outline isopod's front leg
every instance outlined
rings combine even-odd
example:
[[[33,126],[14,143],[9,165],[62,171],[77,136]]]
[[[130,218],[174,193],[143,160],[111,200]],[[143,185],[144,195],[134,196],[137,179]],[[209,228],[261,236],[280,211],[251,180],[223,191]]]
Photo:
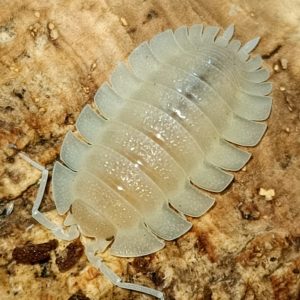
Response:
[[[112,282],[115,285],[121,288],[139,292],[150,295],[158,299],[163,300],[164,300],[164,294],[161,292],[157,290],[140,285],[135,284],[131,283],[123,282],[121,278],[114,273],[100,258],[96,256],[97,248],[97,243],[93,242],[90,242],[85,245],[85,252],[87,257],[91,264],[100,270],[106,278]]]
[[[38,163],[29,158],[28,156],[23,153],[18,153],[21,157],[34,167],[40,171],[41,171],[42,175],[37,195],[33,205],[32,212],[32,216],[35,220],[48,229],[52,231],[55,236],[59,239],[68,240],[74,240],[79,236],[79,232],[76,225],[72,225],[65,230],[63,227],[58,225],[51,221],[42,213],[39,210],[44,194],[48,178],[48,170],[44,167]]]

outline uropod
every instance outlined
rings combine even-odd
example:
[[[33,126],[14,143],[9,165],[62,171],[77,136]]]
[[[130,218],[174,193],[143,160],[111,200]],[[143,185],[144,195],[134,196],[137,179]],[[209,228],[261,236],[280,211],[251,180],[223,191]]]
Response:
[[[206,192],[222,192],[233,180],[232,171],[239,171],[251,157],[249,153],[236,146],[254,146],[260,141],[266,130],[266,123],[259,122],[267,119],[271,111],[272,99],[268,95],[273,88],[267,81],[269,73],[262,65],[261,56],[250,57],[249,53],[256,47],[260,38],[255,38],[242,46],[238,40],[233,39],[234,27],[230,25],[222,34],[217,26],[194,25],[190,27],[183,26],[174,31],[168,30],[157,35],[148,42],[144,42],[129,55],[128,62],[118,64],[109,81],[103,84],[96,93],[93,106],[85,105],[77,120],[75,133],[67,132],[61,148],[60,159],[54,165],[52,182],[53,196],[58,214],[66,216],[63,226],[58,226],[39,211],[48,176],[47,170],[22,153],[22,157],[42,172],[42,179],[32,211],[32,217],[49,229],[60,239],[73,240],[81,234],[85,239],[85,252],[90,263],[99,269],[113,283],[121,287],[142,292],[163,300],[163,292],[143,286],[125,282],[108,268],[96,252],[108,251],[111,255],[123,257],[135,257],[147,255],[158,251],[164,247],[164,240],[174,240],[188,231],[192,225],[185,216],[200,217],[214,205],[214,200]]]

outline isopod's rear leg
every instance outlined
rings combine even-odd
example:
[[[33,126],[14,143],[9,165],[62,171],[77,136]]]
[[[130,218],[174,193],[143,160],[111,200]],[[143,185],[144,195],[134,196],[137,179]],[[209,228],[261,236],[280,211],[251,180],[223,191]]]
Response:
[[[100,258],[96,256],[97,247],[97,243],[95,242],[90,242],[86,244],[85,248],[85,252],[88,259],[93,266],[97,267],[110,282],[119,287],[122,288],[130,290],[139,292],[150,295],[158,299],[163,300],[164,300],[164,296],[163,293],[157,290],[140,285],[135,284],[126,282],[123,282],[121,278],[114,273]]]
[[[21,157],[34,167],[40,171],[41,171],[42,175],[38,191],[32,210],[32,216],[35,220],[48,229],[52,231],[55,236],[60,239],[67,240],[73,240],[79,236],[79,232],[76,225],[71,225],[68,229],[64,230],[63,227],[58,225],[51,221],[42,213],[39,210],[44,194],[48,178],[48,170],[44,167],[38,163],[29,158],[28,156],[23,153],[18,153]]]

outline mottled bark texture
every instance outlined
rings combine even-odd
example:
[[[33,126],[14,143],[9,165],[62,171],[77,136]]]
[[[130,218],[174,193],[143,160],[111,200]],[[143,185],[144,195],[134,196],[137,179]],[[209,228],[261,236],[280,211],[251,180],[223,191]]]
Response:
[[[37,189],[40,174],[16,155],[21,150],[50,169],[59,152],[62,139],[67,130],[74,128],[74,122],[84,104],[90,103],[97,88],[107,78],[118,61],[123,60],[138,44],[163,30],[185,24],[204,23],[225,26],[235,23],[237,37],[244,42],[258,35],[263,39],[255,52],[263,54],[266,64],[272,71],[271,80],[274,85],[273,96],[274,102],[271,116],[268,121],[269,129],[259,146],[251,150],[253,158],[244,170],[237,173],[235,181],[227,191],[217,196],[217,205],[203,217],[191,220],[194,224],[193,230],[176,241],[167,243],[167,247],[154,255],[136,259],[120,259],[104,255],[105,261],[120,275],[128,280],[163,290],[167,299],[299,299],[300,271],[300,219],[299,215],[300,171],[299,144],[300,98],[300,33],[299,28],[300,8],[299,1],[269,0],[265,1],[207,0],[132,0],[128,1],[116,0],[12,1],[2,0],[0,4],[0,233],[0,299],[149,299],[149,297],[115,288],[94,268],[87,261],[84,254],[72,268],[61,273],[57,262],[69,243],[60,242],[57,249],[49,252],[50,258],[43,263],[22,264],[14,260],[12,254],[14,249],[25,245],[45,243],[53,239],[52,235],[31,219],[30,212]],[[51,189],[47,189],[43,211],[52,210]],[[59,222],[54,210],[48,214]],[[14,209],[10,215],[10,203],[14,203]]]

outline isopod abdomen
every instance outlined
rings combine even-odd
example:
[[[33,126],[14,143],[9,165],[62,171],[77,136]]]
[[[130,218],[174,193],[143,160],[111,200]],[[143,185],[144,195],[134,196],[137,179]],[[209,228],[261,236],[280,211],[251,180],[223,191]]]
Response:
[[[65,225],[77,224],[84,235],[94,238],[100,250],[104,250],[110,245],[110,253],[117,256],[134,257],[156,252],[164,246],[163,240],[173,240],[188,231],[192,225],[183,215],[199,217],[213,206],[214,200],[203,191],[221,192],[229,185],[234,176],[227,171],[237,171],[247,163],[251,154],[233,145],[254,146],[261,140],[267,126],[260,122],[268,117],[271,109],[271,97],[265,96],[271,92],[271,84],[267,83],[268,71],[261,67],[261,57],[249,58],[249,54],[259,42],[257,38],[242,46],[238,40],[232,40],[233,30],[232,25],[220,36],[218,27],[195,25],[190,28],[182,27],[173,32],[169,30],[157,35],[149,42],[144,42],[132,52],[128,59],[128,64],[119,64],[112,74],[109,83],[102,84],[95,97],[95,108],[88,105],[82,111],[76,124],[79,134],[68,133],[63,143],[60,157],[64,165],[56,161],[53,174],[53,189],[55,202],[60,215],[69,212]]]

